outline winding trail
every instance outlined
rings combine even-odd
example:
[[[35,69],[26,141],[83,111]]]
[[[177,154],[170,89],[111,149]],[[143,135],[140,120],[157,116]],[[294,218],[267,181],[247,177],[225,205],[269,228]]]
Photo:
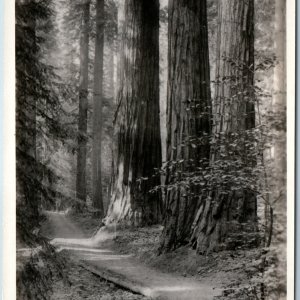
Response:
[[[169,300],[212,300],[213,297],[221,294],[221,290],[200,282],[192,278],[187,278],[161,272],[143,265],[129,255],[121,255],[108,248],[103,247],[103,242],[113,238],[114,232],[110,229],[104,229],[94,237],[90,238],[85,235],[64,213],[46,212],[48,220],[43,226],[50,226],[53,233],[52,239],[52,244],[56,246],[58,250],[67,249],[80,260],[81,265],[90,271],[106,279],[126,288],[154,299]]]

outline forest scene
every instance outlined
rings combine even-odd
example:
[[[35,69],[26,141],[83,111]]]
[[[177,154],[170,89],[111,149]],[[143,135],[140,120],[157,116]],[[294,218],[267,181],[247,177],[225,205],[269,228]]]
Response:
[[[16,198],[17,258],[16,283],[18,300],[64,300],[68,299],[113,300],[157,299],[168,300],[252,300],[286,300],[287,289],[286,254],[287,224],[286,153],[286,0],[15,0],[16,138]]]

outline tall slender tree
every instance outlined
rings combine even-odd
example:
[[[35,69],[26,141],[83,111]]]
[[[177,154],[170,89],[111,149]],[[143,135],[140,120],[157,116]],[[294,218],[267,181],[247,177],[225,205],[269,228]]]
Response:
[[[208,163],[210,149],[208,137],[211,130],[211,111],[208,41],[207,14],[206,1],[190,0],[171,0],[169,4],[168,61],[168,81],[167,124],[167,160],[170,164],[166,181],[167,186],[181,181],[183,173],[190,172]],[[166,197],[166,205],[165,226],[161,242],[161,251],[168,251],[189,240],[194,215],[202,198],[197,196],[199,189],[192,185],[188,192],[185,185],[178,184],[173,188],[168,190]],[[199,144],[195,144],[198,139],[203,141]]]
[[[89,32],[90,10],[90,0],[86,0],[82,5],[82,22],[81,26],[80,47],[80,66],[79,89],[79,106],[78,129],[78,144],[77,165],[76,188],[76,201],[75,205],[76,209],[80,209],[81,206],[85,204],[86,198],[86,168],[87,146],[87,122],[88,100],[88,70],[89,48]]]
[[[272,134],[274,134],[272,163],[271,167],[272,173],[269,174],[270,180],[270,204],[273,214],[272,234],[270,256],[274,257],[275,267],[271,266],[269,271],[265,273],[266,280],[270,281],[270,277],[278,283],[275,288],[269,288],[269,298],[285,299],[287,291],[287,249],[286,245],[287,241],[287,173],[286,138],[286,110],[287,100],[286,91],[287,93],[286,72],[286,1],[275,0],[275,41],[274,45],[276,58],[276,62],[274,72],[274,84],[272,104],[273,115],[273,120],[270,121]]]
[[[116,173],[114,190],[106,220],[107,222],[118,221],[126,221],[132,224],[158,223],[161,216],[161,196],[157,193],[150,194],[149,190],[160,183],[160,178],[152,176],[155,168],[159,168],[161,164],[161,146],[159,114],[159,45],[158,41],[159,33],[159,0],[126,0],[124,4],[124,22],[122,27],[121,55],[119,67],[119,89],[118,93],[116,119],[118,127]]]
[[[255,160],[248,151],[247,142],[247,135],[255,125],[255,116],[253,90],[254,66],[254,0],[219,0],[218,5],[218,23],[216,81],[217,81],[214,104],[214,142],[211,151],[211,167],[226,170],[232,171],[235,165],[246,165],[249,173],[255,164]],[[227,174],[220,181],[215,176],[214,180],[220,182],[221,187],[215,185],[214,189],[203,202],[198,212],[197,217],[194,222],[193,234],[191,240],[192,245],[201,253],[231,247],[236,247],[245,241],[245,237],[250,244],[249,235],[244,234],[246,230],[253,233],[256,229],[256,196],[249,190],[244,188],[242,184],[226,184]],[[230,145],[231,152],[228,150]],[[237,173],[236,177],[241,176]]]
[[[103,90],[103,64],[104,42],[104,0],[97,0],[96,5],[96,28],[95,51],[94,71],[93,108],[93,132],[92,155],[92,196],[93,206],[97,211],[97,215],[103,216],[102,182],[101,169],[101,150],[102,128],[102,112]]]

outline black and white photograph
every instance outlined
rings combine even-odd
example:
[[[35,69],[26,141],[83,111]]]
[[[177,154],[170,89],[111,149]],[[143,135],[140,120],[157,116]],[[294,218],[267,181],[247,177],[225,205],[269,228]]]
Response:
[[[10,151],[16,160],[10,166],[15,182],[8,187],[16,192],[8,199],[15,209],[5,218],[12,218],[15,231],[9,237],[15,241],[14,257],[15,265],[7,266],[15,276],[13,297],[4,300],[151,300],[294,300],[294,193],[293,188],[294,156],[294,130],[295,96],[292,88],[294,74],[288,78],[295,46],[286,42],[293,39],[295,12],[292,0],[14,0],[14,51],[14,88],[10,101],[14,106],[12,127],[15,145]]]

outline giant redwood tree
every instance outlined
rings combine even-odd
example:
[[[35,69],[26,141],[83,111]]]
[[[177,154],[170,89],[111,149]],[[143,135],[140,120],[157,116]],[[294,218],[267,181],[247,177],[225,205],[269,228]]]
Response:
[[[95,45],[94,78],[93,101],[94,99],[93,108],[93,132],[92,155],[92,195],[93,207],[97,210],[97,214],[104,216],[103,215],[102,183],[101,170],[101,150],[102,128],[102,113],[103,91],[103,64],[104,42],[104,0],[97,0],[96,5],[96,34]]]
[[[214,176],[212,184],[213,188],[201,205],[194,222],[193,233],[190,243],[201,253],[228,248],[235,248],[241,246],[245,243],[255,241],[252,235],[256,229],[256,197],[252,190],[248,188],[246,179],[249,174],[255,181],[255,177],[251,172],[256,163],[251,151],[254,142],[251,138],[251,132],[255,125],[255,117],[253,87],[254,71],[254,0],[219,0],[218,5],[218,27],[217,46],[216,87],[214,105],[214,125],[213,140],[211,152],[211,166],[212,172],[217,170],[221,176]],[[237,172],[233,172],[236,168]]]
[[[165,225],[160,248],[161,252],[171,250],[177,246],[188,242],[190,237],[192,224],[201,201],[199,186],[196,182],[188,184],[184,179],[188,173],[192,174],[198,168],[204,168],[208,164],[210,149],[208,137],[211,131],[211,106],[209,64],[207,14],[206,1],[190,0],[171,0],[169,4],[168,61],[169,68],[168,73],[167,120],[167,156],[168,166],[166,182],[168,188],[166,199]]]
[[[153,187],[160,184],[160,178],[154,176],[154,168],[159,168],[161,164],[161,148],[159,106],[159,45],[158,41],[159,35],[159,0],[124,0],[124,19],[122,30],[119,70],[119,89],[117,99],[116,124],[118,129],[117,138],[117,154],[115,183],[112,197],[106,220],[108,222],[125,222],[138,225],[157,223],[161,217],[161,196],[157,193],[148,193]]]
[[[76,201],[75,205],[78,210],[84,203],[86,199],[86,168],[87,146],[87,122],[88,100],[88,70],[89,48],[89,32],[90,10],[90,0],[87,0],[79,6],[82,8],[82,17],[80,41],[80,65],[79,88],[79,105],[78,128],[78,144],[77,163],[76,186]]]

